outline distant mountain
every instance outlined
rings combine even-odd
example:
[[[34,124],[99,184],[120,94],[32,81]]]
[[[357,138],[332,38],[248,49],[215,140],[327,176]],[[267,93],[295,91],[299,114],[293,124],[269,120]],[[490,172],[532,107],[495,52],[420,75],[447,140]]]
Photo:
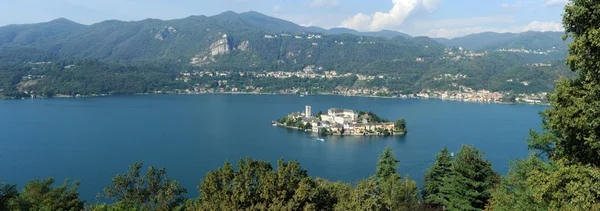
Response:
[[[46,38],[74,31],[74,30],[81,29],[84,25],[62,18],[48,22],[33,24],[11,25],[0,27],[0,46],[7,44],[18,45],[27,45]]]
[[[173,60],[201,65],[231,65],[231,61],[240,62],[247,62],[255,65],[243,65],[247,68],[275,65],[279,68],[302,68],[307,65],[325,65],[332,68],[346,66],[365,65],[375,61],[394,60],[413,60],[417,57],[434,57],[441,54],[443,50],[433,48],[429,49],[413,40],[410,36],[399,32],[388,31],[376,32],[359,32],[354,30],[339,28],[328,30],[316,27],[303,27],[291,22],[271,17],[255,12],[236,13],[229,11],[213,16],[191,16],[183,19],[169,20],[146,19],[141,21],[124,21],[110,20],[86,26],[63,19],[32,25],[19,25],[0,27],[0,37],[6,37],[0,46],[19,46],[37,49],[64,57],[87,58],[109,60]],[[385,39],[402,36],[401,42]],[[352,58],[352,62],[344,61]]]
[[[515,33],[503,33],[487,32],[469,35],[452,39],[440,38],[435,38],[436,41],[450,47],[461,47],[474,50],[496,50],[502,48],[529,49],[530,50],[547,50],[556,49],[561,51],[565,51],[569,42],[561,40],[565,32],[531,32]]]
[[[183,19],[169,20],[146,19],[139,21],[127,21],[109,20],[90,25],[83,25],[64,19],[59,19],[45,23],[7,26],[0,27],[0,73],[8,71],[0,80],[0,84],[10,84],[6,89],[16,90],[15,86],[25,73],[35,75],[47,75],[45,71],[34,69],[30,66],[43,61],[53,61],[51,67],[58,78],[52,82],[54,88],[75,81],[79,84],[96,83],[97,87],[105,86],[101,82],[119,84],[139,75],[157,73],[151,78],[163,78],[165,73],[174,79],[177,74],[172,71],[271,71],[334,70],[341,74],[350,73],[381,77],[357,81],[355,87],[385,87],[392,90],[455,89],[460,84],[476,89],[507,90],[526,92],[547,91],[553,87],[554,80],[561,76],[569,75],[562,63],[551,63],[558,59],[564,59],[565,55],[558,53],[548,54],[501,52],[495,50],[502,48],[535,49],[564,51],[567,42],[559,40],[562,33],[540,32],[529,32],[517,34],[482,33],[454,39],[432,39],[428,37],[414,37],[395,31],[363,32],[341,28],[336,28],[328,30],[316,27],[304,27],[293,23],[254,12],[240,13],[226,12],[213,16],[191,16]],[[88,67],[94,67],[91,79],[85,71],[72,78],[73,71],[60,71],[78,60],[82,67],[76,69],[84,71]],[[303,79],[290,78],[290,84],[280,84],[278,88],[305,86],[308,82]],[[460,46],[472,49],[489,51],[485,53],[473,53],[446,48],[449,46]],[[111,66],[114,74],[109,76],[103,72],[105,65]],[[88,59],[107,64],[87,66]],[[264,79],[265,87],[273,85],[271,79]],[[163,87],[174,81],[162,81],[158,87]],[[75,93],[70,89],[53,93]],[[136,70],[124,77],[121,72]],[[130,68],[126,64],[134,64],[136,68]],[[507,85],[507,81],[519,81],[514,83]],[[78,77],[88,77],[82,81]],[[145,82],[136,86],[146,86]],[[354,75],[349,81],[359,76]],[[2,65],[10,66],[3,69]]]
[[[240,19],[248,23],[256,29],[260,29],[264,31],[276,33],[281,32],[297,33],[301,32],[310,33],[316,33],[336,35],[341,34],[350,34],[360,36],[392,38],[398,36],[409,38],[412,37],[407,34],[395,31],[385,30],[377,32],[360,32],[352,29],[342,28],[333,28],[328,30],[318,27],[310,26],[312,27],[304,27],[289,21],[276,18],[252,11],[239,14],[231,11],[227,11],[218,15],[210,17],[215,19],[232,21],[236,19]]]

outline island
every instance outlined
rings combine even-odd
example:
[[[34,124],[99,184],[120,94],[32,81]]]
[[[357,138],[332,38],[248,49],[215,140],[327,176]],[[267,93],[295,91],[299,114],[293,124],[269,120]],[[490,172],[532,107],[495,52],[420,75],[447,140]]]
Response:
[[[403,118],[392,123],[390,120],[382,118],[371,112],[359,111],[349,109],[337,108],[330,108],[326,113],[318,112],[314,117],[311,112],[311,106],[307,105],[304,112],[294,112],[279,120],[272,121],[272,126],[277,126],[301,130],[308,132],[312,132],[322,136],[331,135],[373,136],[384,136],[403,135],[407,133],[406,122]]]

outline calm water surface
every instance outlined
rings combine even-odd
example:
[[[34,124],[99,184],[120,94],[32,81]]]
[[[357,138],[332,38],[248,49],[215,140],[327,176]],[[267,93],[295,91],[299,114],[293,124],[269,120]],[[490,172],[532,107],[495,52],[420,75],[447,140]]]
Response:
[[[81,180],[80,192],[84,199],[91,200],[108,184],[114,175],[126,172],[127,166],[138,160],[158,166],[165,166],[170,177],[179,180],[192,196],[197,196],[197,186],[206,173],[223,165],[225,159],[234,162],[241,158],[248,156],[273,162],[282,157],[288,160],[298,160],[311,176],[353,182],[374,173],[378,155],[387,147],[391,147],[400,161],[399,172],[421,182],[425,171],[432,163],[437,152],[446,145],[454,153],[464,144],[473,145],[486,152],[485,157],[491,161],[495,169],[504,175],[508,171],[508,160],[527,157],[526,141],[529,129],[539,129],[540,121],[538,114],[545,107],[526,105],[505,105],[452,102],[436,100],[386,99],[333,96],[261,95],[151,95],[139,96],[69,99],[0,100],[0,179],[7,183],[23,184],[36,178],[55,177],[59,183],[66,178]],[[404,137],[328,137],[325,142],[320,142],[310,134],[270,126],[270,122],[291,112],[303,110],[305,105],[311,105],[314,113],[335,107],[372,111],[382,117],[392,119],[406,118],[409,134]]]

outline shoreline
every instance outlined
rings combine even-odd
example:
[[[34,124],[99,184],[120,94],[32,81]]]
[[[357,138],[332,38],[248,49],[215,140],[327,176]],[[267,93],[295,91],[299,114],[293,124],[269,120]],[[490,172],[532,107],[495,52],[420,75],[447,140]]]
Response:
[[[103,94],[81,95],[76,96],[60,94],[50,97],[38,97],[16,98],[12,98],[4,96],[0,96],[0,100],[19,100],[32,99],[75,98],[90,98],[99,97],[122,96],[151,95],[203,95],[212,94],[217,95],[221,94],[234,95],[298,95],[300,94],[288,93],[269,93],[247,92],[204,92],[202,93],[144,93],[122,94]],[[335,94],[320,93],[316,94],[310,94],[306,96],[333,96],[356,97],[372,98],[389,99],[410,99],[427,100],[434,99],[432,100],[452,101],[468,103],[487,104],[495,104],[518,105],[534,105],[549,106],[549,103],[524,103],[490,102],[468,101],[456,99],[449,99],[429,97],[430,98],[418,97],[396,97],[382,96],[360,95],[349,95]]]
[[[328,136],[350,136],[354,137],[367,136],[386,136],[384,137],[391,136],[401,136],[406,135],[407,131],[403,133],[392,133],[388,135],[386,135],[375,133],[354,134],[340,134],[332,133],[325,135]],[[288,129],[294,129],[296,130],[314,134],[317,134],[318,137],[326,137],[319,134],[311,129],[302,129],[297,127],[289,126],[280,123],[276,121],[271,121],[271,125],[275,127],[280,127]]]

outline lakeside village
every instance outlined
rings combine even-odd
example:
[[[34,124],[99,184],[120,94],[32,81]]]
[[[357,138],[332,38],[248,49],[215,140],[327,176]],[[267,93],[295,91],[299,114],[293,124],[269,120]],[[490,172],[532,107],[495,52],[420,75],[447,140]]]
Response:
[[[398,120],[394,123],[386,119],[383,119],[370,112],[357,111],[348,109],[336,108],[330,108],[326,114],[319,111],[315,117],[311,112],[311,106],[307,105],[304,112],[294,112],[283,118],[276,121],[272,121],[272,125],[301,130],[318,134],[322,136],[333,135],[373,136],[374,135],[382,136],[403,135],[407,133],[405,119]]]
[[[230,84],[225,80],[217,80],[218,87],[209,87],[196,84],[193,89],[179,90],[167,93],[202,94],[209,93],[233,93],[256,94],[297,94],[306,95],[310,94],[331,95],[354,96],[398,98],[438,99],[468,102],[510,104],[514,103],[521,104],[546,104],[546,99],[547,93],[543,92],[532,94],[525,94],[493,92],[484,89],[480,90],[476,90],[469,87],[460,85],[452,81],[468,78],[468,75],[460,74],[441,74],[432,79],[437,81],[442,80],[448,81],[458,89],[454,90],[440,90],[424,89],[417,93],[407,94],[398,93],[385,87],[358,88],[337,86],[333,91],[322,91],[318,93],[308,93],[306,89],[298,88],[293,88],[283,89],[265,92],[265,87],[248,86],[240,87]],[[307,66],[303,71],[293,72],[275,71],[277,72],[246,72],[216,71],[182,72],[180,77],[176,80],[190,81],[192,77],[208,77],[218,79],[228,78],[233,75],[246,76],[257,78],[266,78],[283,79],[295,77],[300,78],[325,78],[329,79],[356,76],[358,81],[363,81],[389,78],[392,76],[382,75],[373,76],[349,73],[339,74],[335,71],[322,71],[322,67]],[[520,81],[517,79],[509,79],[506,83],[519,83],[525,86],[529,85],[529,81]],[[317,73],[313,70],[318,70],[323,73]]]

